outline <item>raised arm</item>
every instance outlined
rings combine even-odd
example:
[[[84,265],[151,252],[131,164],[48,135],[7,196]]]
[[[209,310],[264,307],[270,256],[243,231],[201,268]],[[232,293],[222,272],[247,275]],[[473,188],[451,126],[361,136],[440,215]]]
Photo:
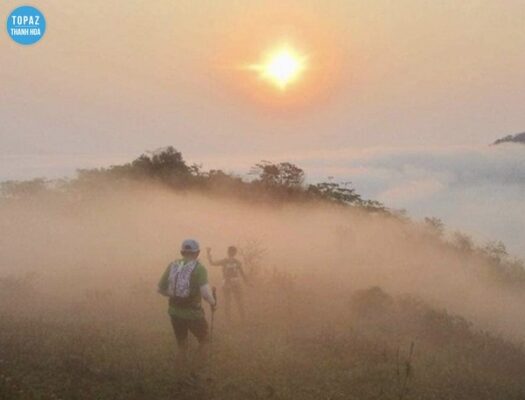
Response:
[[[217,261],[213,261],[213,259],[211,253],[211,248],[208,247],[206,250],[207,250],[207,258],[210,265],[215,266],[222,266],[223,264],[223,260]]]

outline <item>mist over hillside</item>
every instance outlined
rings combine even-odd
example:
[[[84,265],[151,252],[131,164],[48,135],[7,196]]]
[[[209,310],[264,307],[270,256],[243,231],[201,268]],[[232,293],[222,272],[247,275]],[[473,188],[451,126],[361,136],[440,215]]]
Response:
[[[525,359],[520,343],[525,336],[525,272],[522,261],[510,257],[502,243],[493,242],[481,247],[460,232],[447,232],[439,219],[429,218],[419,223],[374,201],[364,199],[350,186],[330,181],[305,185],[303,170],[294,164],[261,162],[254,167],[249,181],[216,170],[204,171],[197,165],[188,165],[174,148],[143,155],[130,163],[105,169],[79,171],[78,178],[66,181],[3,182],[0,203],[0,322],[6,335],[0,337],[0,357],[6,360],[0,371],[26,392],[33,381],[45,382],[40,392],[66,398],[170,398],[170,389],[181,398],[319,398],[317,391],[331,379],[335,381],[326,391],[338,399],[351,392],[358,398],[404,398],[413,392],[417,398],[448,392],[447,398],[478,398],[480,388],[492,398],[504,389],[513,395],[525,389],[519,378]],[[247,326],[234,328],[226,324],[220,306],[215,354],[217,364],[210,373],[209,382],[196,381],[189,384],[162,378],[154,364],[159,361],[164,375],[169,368],[173,342],[164,315],[165,301],[155,294],[157,282],[166,265],[177,256],[180,241],[191,236],[220,254],[230,244],[238,245],[253,287],[248,292],[249,317]],[[500,357],[505,360],[505,382],[499,370],[487,361]],[[12,381],[0,380],[0,391],[15,396]],[[209,267],[211,284],[221,286],[220,270]],[[36,365],[55,371],[55,377],[42,375]],[[450,381],[466,385],[464,390],[449,388]],[[466,377],[464,362],[477,370]],[[43,344],[35,351],[34,331]],[[135,385],[125,382],[128,374],[134,377]],[[21,394],[10,398],[40,398]],[[73,346],[80,342],[85,350]]]
[[[392,208],[406,209],[413,218],[422,219],[429,216],[439,217],[451,230],[461,230],[475,237],[477,241],[502,240],[513,254],[525,258],[525,243],[522,233],[525,229],[525,215],[522,199],[525,194],[525,147],[518,144],[509,143],[496,146],[479,145],[436,147],[413,147],[357,149],[346,148],[335,151],[314,153],[306,156],[299,155],[291,160],[305,168],[310,179],[333,176],[338,180],[350,180],[358,192],[366,197],[378,200]]]

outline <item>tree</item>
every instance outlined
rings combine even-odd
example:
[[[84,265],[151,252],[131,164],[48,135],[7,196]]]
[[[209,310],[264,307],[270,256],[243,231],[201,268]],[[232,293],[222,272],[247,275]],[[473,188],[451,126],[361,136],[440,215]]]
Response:
[[[18,198],[29,197],[38,193],[45,191],[47,188],[48,182],[42,178],[39,178],[28,181],[8,181],[0,183],[0,195],[5,198]]]
[[[289,188],[302,186],[304,179],[304,171],[300,168],[293,164],[288,162],[284,162],[276,164],[263,160],[252,168],[250,173],[257,176],[257,180],[262,183],[269,186],[280,186]]]
[[[508,257],[508,253],[506,247],[503,242],[499,241],[490,241],[481,249],[488,257],[497,262],[501,262]]]
[[[143,174],[163,178],[171,177],[174,175],[190,175],[191,169],[184,160],[181,153],[172,146],[168,146],[157,150],[149,154],[145,153],[131,163],[131,168],[134,173]]]
[[[345,182],[339,183],[328,181],[330,182],[323,182],[311,185],[308,188],[308,192],[316,197],[344,204],[358,204],[362,202],[361,196],[354,191],[356,190],[350,187],[351,182]]]
[[[474,243],[471,237],[466,234],[465,234],[461,232],[457,231],[453,233],[452,242],[452,244],[458,249],[463,252],[469,253],[473,251],[474,249]]]
[[[432,232],[441,237],[443,235],[445,226],[441,219],[434,217],[425,217],[424,222],[428,229]]]

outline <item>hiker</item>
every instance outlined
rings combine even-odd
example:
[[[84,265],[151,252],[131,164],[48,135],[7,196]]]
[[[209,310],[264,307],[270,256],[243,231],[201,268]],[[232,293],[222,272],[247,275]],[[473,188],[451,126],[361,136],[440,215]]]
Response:
[[[231,302],[232,296],[236,303],[241,320],[244,320],[245,318],[241,277],[243,282],[248,285],[248,282],[244,273],[241,262],[236,257],[237,249],[234,245],[227,248],[227,258],[217,261],[213,261],[211,253],[211,248],[207,248],[207,255],[209,263],[214,266],[221,266],[223,275],[223,291],[225,312],[227,320],[231,322]]]
[[[169,313],[179,352],[179,359],[183,362],[187,361],[188,332],[192,333],[197,339],[199,343],[199,354],[203,360],[206,354],[209,339],[208,326],[201,303],[201,297],[210,304],[214,313],[216,306],[216,302],[208,283],[207,270],[199,261],[200,247],[197,241],[189,239],[182,243],[180,254],[182,258],[169,264],[160,281],[158,287],[159,294],[169,297]]]

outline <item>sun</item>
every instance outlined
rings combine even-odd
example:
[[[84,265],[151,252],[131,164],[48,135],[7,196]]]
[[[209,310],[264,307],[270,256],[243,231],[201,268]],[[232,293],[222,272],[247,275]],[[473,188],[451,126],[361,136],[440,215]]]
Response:
[[[282,47],[277,50],[270,53],[261,64],[253,64],[250,68],[258,72],[261,78],[270,82],[282,90],[284,90],[291,84],[295,82],[306,68],[306,57],[300,55],[289,47]]]

